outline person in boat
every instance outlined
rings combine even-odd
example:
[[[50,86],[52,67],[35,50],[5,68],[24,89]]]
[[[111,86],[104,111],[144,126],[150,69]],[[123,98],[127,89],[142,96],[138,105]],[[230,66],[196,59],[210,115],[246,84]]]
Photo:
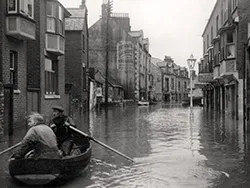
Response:
[[[28,116],[28,124],[30,128],[22,140],[20,148],[17,151],[13,156],[12,159],[29,158],[59,158],[59,150],[57,146],[57,143],[56,136],[52,130],[49,126],[45,124],[44,118],[41,114],[34,112]]]
[[[60,106],[54,105],[56,106],[52,106],[53,114],[53,118],[50,123],[50,126],[54,132],[57,138],[58,147],[62,153],[62,155],[69,155],[71,150],[73,146],[73,136],[68,126],[71,126],[76,127],[76,126],[72,118],[64,114],[64,109]],[[67,145],[66,146],[66,147],[63,146]]]

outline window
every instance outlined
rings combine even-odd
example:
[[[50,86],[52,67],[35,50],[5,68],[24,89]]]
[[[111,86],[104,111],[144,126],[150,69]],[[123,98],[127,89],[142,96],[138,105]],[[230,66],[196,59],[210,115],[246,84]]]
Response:
[[[232,11],[233,11],[237,8],[238,4],[238,0],[232,0]]]
[[[58,94],[58,63],[57,59],[56,61],[46,58],[45,59],[45,94],[49,95],[53,95]]]
[[[8,0],[8,13],[17,13],[17,0]]]
[[[85,51],[85,35],[84,34],[82,39],[83,41],[83,51]]]
[[[64,35],[64,19],[63,21],[64,15],[63,17],[64,14],[63,9],[60,5],[58,11],[59,16],[58,14],[59,20],[58,24],[59,22],[58,26],[59,30],[59,34]]]
[[[207,35],[207,48],[209,48],[209,35]]]
[[[57,9],[56,9],[57,7],[55,3],[51,2],[47,2],[47,30],[48,32],[52,32],[55,33],[56,31],[56,13]]]
[[[173,91],[174,87],[174,78],[171,78],[171,88]]]
[[[213,39],[213,27],[211,27],[211,42]]]
[[[218,35],[219,27],[219,16],[217,16],[216,19],[216,35]]]
[[[10,83],[13,84],[14,89],[17,89],[17,65],[18,61],[17,63],[18,59],[17,52],[13,51],[10,51]]]
[[[33,19],[34,17],[34,7],[33,9],[34,5],[34,1],[32,0],[20,0],[20,13],[26,16],[28,16],[28,17]]]
[[[231,31],[228,31],[227,34],[227,43],[233,43],[234,42],[233,37],[233,33],[235,32]]]

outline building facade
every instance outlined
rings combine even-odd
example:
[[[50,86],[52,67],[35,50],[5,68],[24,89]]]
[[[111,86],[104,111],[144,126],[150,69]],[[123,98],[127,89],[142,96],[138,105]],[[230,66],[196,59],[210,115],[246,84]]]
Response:
[[[245,64],[245,46],[246,46],[249,17],[245,8],[250,4],[248,1],[228,0],[217,0],[208,22],[203,33],[203,57],[199,65],[199,82],[207,83],[203,86],[204,102],[206,108],[215,110],[219,112],[227,114],[237,119],[244,116],[245,112],[245,93],[244,95],[245,87],[245,82],[244,73],[246,69],[244,68]]]
[[[46,0],[42,1],[34,0],[34,16],[36,23],[36,40],[32,41],[28,41],[27,50],[28,55],[27,58],[27,112],[28,114],[33,111],[39,111],[47,117],[51,116],[51,107],[56,104],[63,106],[66,110],[65,87],[65,28],[65,17],[69,17],[70,13],[66,10],[60,2],[52,0]]]
[[[1,106],[2,108],[0,112],[1,114],[2,125],[6,134],[12,134],[14,128],[18,126],[23,126],[25,123],[25,117],[27,114],[27,100],[26,96],[27,86],[27,64],[28,58],[27,41],[32,41],[36,40],[36,29],[35,6],[35,0],[28,1],[12,0],[8,0],[6,1],[1,1],[0,4],[0,67],[1,97]]]
[[[89,72],[88,55],[88,19],[87,14],[88,16],[88,11],[84,0],[83,0],[81,5],[77,8],[67,8],[71,15],[70,17],[65,19],[65,73],[66,95],[66,100],[69,108],[67,111],[71,113],[74,110],[88,111],[89,105],[89,87],[88,76],[87,72]],[[70,104],[70,101],[74,101],[75,104]],[[77,109],[73,109],[73,107],[77,107]]]

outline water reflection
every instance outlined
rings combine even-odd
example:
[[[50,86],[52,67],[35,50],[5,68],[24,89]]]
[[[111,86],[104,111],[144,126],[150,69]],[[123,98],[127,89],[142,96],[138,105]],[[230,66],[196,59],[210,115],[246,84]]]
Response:
[[[250,187],[249,139],[248,135],[243,135],[243,127],[240,121],[233,120],[225,115],[219,115],[212,111],[208,111],[198,107],[193,109],[193,118],[190,118],[190,112],[188,108],[184,108],[178,105],[161,104],[153,106],[141,107],[130,105],[121,105],[95,111],[83,116],[74,114],[79,128],[90,135],[111,147],[116,149],[135,160],[135,163],[131,163],[124,158],[110,151],[93,142],[93,155],[89,170],[84,174],[72,181],[62,187],[78,187],[97,188],[102,187],[119,188],[128,187],[134,188],[138,187],[147,188],[167,187],[172,188],[209,188]],[[19,185],[14,184],[9,177],[6,162],[8,156],[2,156],[1,161],[1,175],[0,180],[10,187],[19,187]],[[12,145],[11,140],[6,142]]]

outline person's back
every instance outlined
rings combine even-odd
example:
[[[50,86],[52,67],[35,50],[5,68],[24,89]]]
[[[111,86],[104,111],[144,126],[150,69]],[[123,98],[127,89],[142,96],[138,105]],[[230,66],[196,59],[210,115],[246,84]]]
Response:
[[[29,123],[28,123],[31,127],[26,134],[21,143],[22,143],[20,148],[19,149],[13,156],[15,159],[27,157],[27,154],[31,152],[32,154],[28,156],[34,158],[59,158],[56,136],[50,127],[44,124],[44,120],[42,116],[41,115],[37,113],[33,113],[33,114],[29,116]]]
[[[41,124],[31,128],[28,132],[26,136],[25,135],[24,140],[29,140],[33,139],[34,143],[36,141],[37,143],[34,149],[33,157],[36,158],[57,158],[58,152],[58,150],[56,136],[50,127],[46,126],[48,125]]]

